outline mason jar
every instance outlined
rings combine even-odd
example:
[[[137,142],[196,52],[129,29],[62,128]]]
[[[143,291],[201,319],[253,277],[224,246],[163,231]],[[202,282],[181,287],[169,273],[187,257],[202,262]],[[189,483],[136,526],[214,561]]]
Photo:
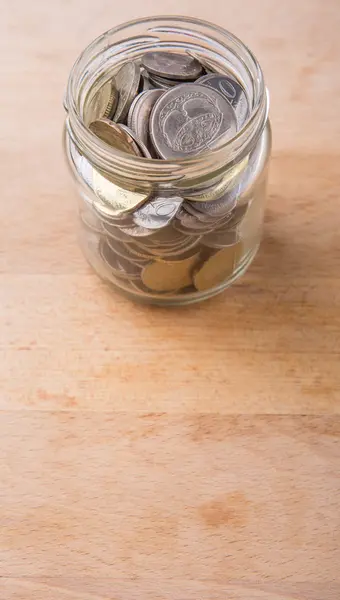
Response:
[[[271,132],[268,116],[268,96],[260,66],[251,51],[236,37],[221,27],[200,20],[183,17],[157,17],[136,20],[111,29],[92,42],[81,54],[71,70],[64,100],[66,115],[64,146],[68,164],[76,187],[79,213],[80,241],[85,256],[96,273],[115,290],[137,301],[162,305],[183,305],[206,299],[224,290],[245,272],[256,255],[261,239],[269,157],[271,148]],[[141,57],[151,51],[182,52],[197,58],[206,72],[228,75],[244,93],[248,107],[246,116],[232,139],[225,139],[197,154],[164,160],[131,155],[106,144],[90,130],[86,115],[86,106],[123,65],[132,61],[140,66]],[[123,209],[118,216],[111,211],[111,201],[118,193]],[[151,213],[157,217],[162,226],[148,228],[147,216]],[[131,198],[138,198],[138,209],[131,209]],[[235,89],[229,89],[231,101]]]

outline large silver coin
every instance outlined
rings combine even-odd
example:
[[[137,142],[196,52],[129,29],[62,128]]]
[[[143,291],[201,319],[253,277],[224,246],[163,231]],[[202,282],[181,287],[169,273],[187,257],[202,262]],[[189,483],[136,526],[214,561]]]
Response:
[[[184,200],[179,197],[163,197],[159,196],[154,198],[133,213],[133,220],[136,225],[147,228],[147,229],[156,230],[167,226],[176,214]]]
[[[142,66],[150,73],[160,77],[177,80],[191,81],[197,79],[202,72],[202,66],[196,59],[186,54],[181,54],[173,52],[147,52],[142,58]]]
[[[128,117],[128,126],[136,135],[146,147],[150,147],[149,124],[150,114],[156,102],[163,94],[163,90],[155,89],[146,91],[137,96],[131,106]]]
[[[127,115],[131,104],[138,92],[140,77],[140,68],[135,62],[129,62],[121,67],[115,76],[115,82],[119,95],[118,104],[113,117],[113,120],[117,122],[123,122]]]
[[[200,78],[197,82],[202,85],[218,91],[228,100],[235,111],[238,129],[239,129],[244,125],[249,113],[249,107],[247,98],[243,87],[234,79],[228,76],[215,74],[209,74]]]
[[[192,156],[214,147],[223,135],[229,138],[233,137],[237,129],[237,125],[234,110],[228,100],[220,93],[213,89],[201,85],[188,83],[179,85],[165,92],[156,102],[150,117],[150,133],[152,141],[159,155],[165,159],[173,159]]]

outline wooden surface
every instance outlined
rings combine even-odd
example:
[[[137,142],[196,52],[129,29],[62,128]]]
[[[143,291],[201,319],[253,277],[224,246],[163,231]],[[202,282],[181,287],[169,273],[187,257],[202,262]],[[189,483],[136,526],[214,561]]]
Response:
[[[339,241],[340,123],[339,111],[340,7],[339,0],[242,0],[203,2],[171,0],[138,2],[17,0],[2,2],[1,17],[1,243],[0,526],[0,600],[281,600],[286,599],[331,600],[340,598],[340,418],[340,308],[340,245]],[[227,293],[202,305],[183,309],[159,309],[136,306],[110,293],[88,268],[76,244],[75,205],[61,150],[62,100],[69,69],[81,49],[95,36],[124,20],[155,13],[181,13],[213,20],[233,31],[253,49],[262,64],[270,90],[274,145],[264,243],[249,273]]]

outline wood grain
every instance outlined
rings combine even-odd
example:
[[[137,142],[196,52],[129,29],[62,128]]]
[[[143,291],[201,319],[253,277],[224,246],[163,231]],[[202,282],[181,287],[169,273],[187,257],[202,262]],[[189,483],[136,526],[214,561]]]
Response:
[[[116,5],[106,0],[60,0],[53,2],[3,3],[0,40],[1,96],[0,176],[2,181],[0,255],[1,332],[0,343],[0,600],[159,600],[337,600],[340,596],[339,440],[340,434],[340,273],[339,198],[340,123],[339,112],[340,7],[337,0],[215,2],[213,14],[209,3],[171,0]],[[74,198],[61,151],[62,99],[69,69],[81,49],[99,33],[127,19],[154,14],[182,13],[212,20],[232,30],[252,48],[262,64],[270,91],[274,143],[264,241],[258,257],[245,277],[226,293],[199,306],[177,309],[143,308],[112,294],[89,269],[77,247]]]

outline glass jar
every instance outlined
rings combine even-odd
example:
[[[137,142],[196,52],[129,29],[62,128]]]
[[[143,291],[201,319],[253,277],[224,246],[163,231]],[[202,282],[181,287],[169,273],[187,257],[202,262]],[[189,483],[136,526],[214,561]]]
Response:
[[[174,17],[154,17],[131,22],[109,30],[90,44],[79,57],[71,71],[65,96],[66,124],[64,132],[64,145],[68,163],[78,191],[80,239],[84,254],[95,271],[116,290],[137,301],[165,305],[182,305],[206,299],[224,290],[246,271],[256,253],[260,243],[271,140],[271,132],[268,117],[268,96],[259,64],[249,49],[237,38],[220,27],[197,19]],[[233,138],[194,156],[170,160],[158,160],[133,156],[109,146],[90,131],[85,115],[85,105],[122,65],[130,61],[140,61],[142,55],[153,50],[179,51],[191,54],[209,71],[230,75],[241,84],[248,100],[249,112],[246,121]],[[123,197],[138,193],[145,203],[170,198],[178,198],[181,206],[167,226],[138,237],[138,228],[129,229],[129,211],[120,219],[113,218],[109,211],[111,190]],[[223,197],[223,209],[218,203]]]

